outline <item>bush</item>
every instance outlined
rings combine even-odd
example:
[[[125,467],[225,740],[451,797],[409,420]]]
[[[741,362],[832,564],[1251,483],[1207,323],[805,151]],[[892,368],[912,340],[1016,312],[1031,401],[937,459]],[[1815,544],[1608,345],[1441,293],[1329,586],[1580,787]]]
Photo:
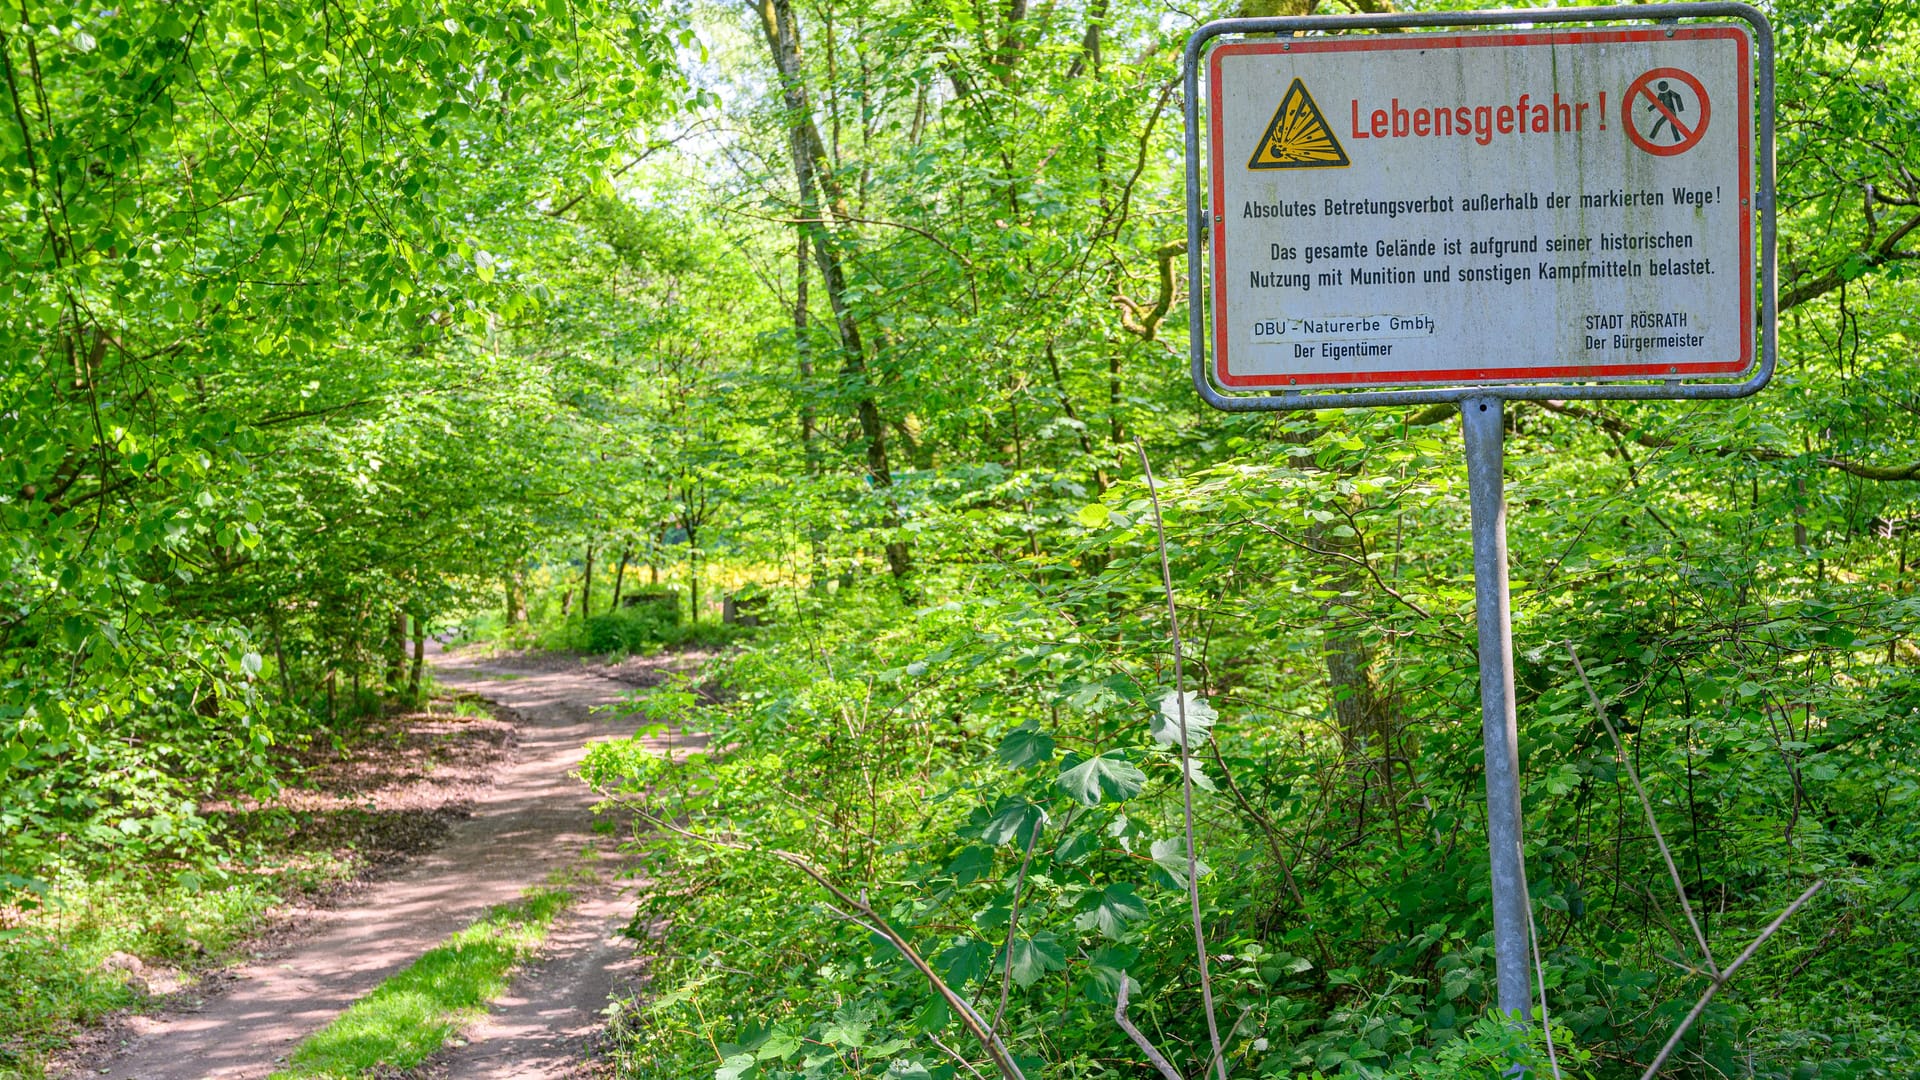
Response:
[[[667,625],[678,625],[682,622],[680,594],[678,590],[664,586],[647,586],[628,592],[623,599],[621,610],[628,612],[649,612]]]
[[[596,653],[635,652],[661,645],[678,626],[678,608],[659,604],[646,604],[590,617],[585,621],[583,645],[586,651]]]
[[[563,627],[558,640],[549,638],[541,642],[543,647],[574,648],[593,654],[640,653],[672,646],[723,646],[751,635],[751,627],[713,622],[682,624],[677,592],[669,589],[656,589],[640,594],[648,597],[614,611],[589,617],[583,624],[575,622]]]

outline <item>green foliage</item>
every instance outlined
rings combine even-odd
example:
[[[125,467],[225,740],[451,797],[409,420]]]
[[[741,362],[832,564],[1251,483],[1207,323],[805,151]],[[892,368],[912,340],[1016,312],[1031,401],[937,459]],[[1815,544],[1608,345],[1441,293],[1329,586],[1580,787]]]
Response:
[[[173,876],[120,874],[85,881],[74,874],[47,884],[44,898],[25,897],[26,907],[4,908],[5,922],[0,924],[0,1073],[35,1075],[47,1053],[59,1048],[76,1028],[144,1001],[148,980],[221,964],[288,898],[347,876],[351,867],[330,856],[283,852],[256,854],[250,866],[183,871]]]
[[[303,6],[220,1],[182,6],[99,8],[29,2],[0,44],[11,106],[0,126],[0,202],[6,206],[0,285],[0,755],[0,892],[78,862],[191,861],[208,848],[197,802],[212,795],[268,793],[278,780],[277,750],[413,692],[406,640],[486,578],[518,565],[554,522],[543,489],[562,485],[547,461],[578,432],[576,396],[594,365],[524,364],[490,329],[542,310],[534,253],[576,233],[546,205],[603,175],[645,124],[686,100],[672,65],[689,38],[674,15],[643,3],[345,4],[319,21]]]
[[[705,692],[663,687],[647,709],[721,749],[665,762],[638,743],[596,747],[586,775],[658,820],[687,822],[722,845],[649,834],[657,882],[635,925],[666,928],[649,1003],[624,1015],[629,1071],[666,1076],[959,1075],[981,1055],[916,970],[768,851],[789,852],[871,902],[1040,1072],[1080,1078],[1141,1071],[1110,1010],[1122,972],[1137,986],[1132,1013],[1189,1076],[1209,1065],[1188,924],[1183,788],[1194,788],[1202,913],[1234,1076],[1472,1075],[1522,1037],[1488,1022],[1490,954],[1464,477],[1450,417],[1424,410],[1267,417],[1205,413],[1179,354],[1177,63],[1192,16],[1149,5],[788,4],[694,9],[645,0],[277,6],[225,1],[132,9],[29,2],[0,40],[12,108],[0,116],[0,698],[0,892],[25,904],[131,865],[169,881],[218,861],[208,801],[273,791],[293,750],[416,692],[411,649],[453,620],[504,646],[626,652],[739,643]],[[1872,1077],[1914,1072],[1920,859],[1913,483],[1920,475],[1913,240],[1920,201],[1920,33],[1910,4],[1777,4],[1783,368],[1764,396],[1738,403],[1514,404],[1506,447],[1527,853],[1549,997],[1577,1068],[1612,1077],[1649,1058],[1702,988],[1620,759],[1632,753],[1717,953],[1734,952],[1811,880],[1829,884],[1706,1010],[1670,1076]],[[1154,457],[1187,656],[1175,687],[1150,502],[1134,476],[1136,436]],[[1626,742],[1615,748],[1572,673],[1575,643]],[[714,619],[724,595],[751,596],[769,625],[753,633]],[[39,978],[50,947],[5,944],[0,959]],[[670,607],[614,608],[642,580],[675,593]]]
[[[680,626],[677,617],[669,619],[665,615],[670,610],[677,616],[677,608],[667,609],[652,604],[641,608],[630,608],[591,617],[587,620],[584,638],[586,651],[594,653],[638,652],[661,645]]]

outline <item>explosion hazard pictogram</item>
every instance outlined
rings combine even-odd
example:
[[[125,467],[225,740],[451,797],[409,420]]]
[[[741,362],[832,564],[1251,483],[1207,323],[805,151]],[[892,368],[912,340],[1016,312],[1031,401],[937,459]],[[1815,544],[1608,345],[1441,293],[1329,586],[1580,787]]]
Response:
[[[1301,79],[1296,76],[1288,88],[1248,163],[1248,169],[1322,168],[1347,167],[1350,161]]]

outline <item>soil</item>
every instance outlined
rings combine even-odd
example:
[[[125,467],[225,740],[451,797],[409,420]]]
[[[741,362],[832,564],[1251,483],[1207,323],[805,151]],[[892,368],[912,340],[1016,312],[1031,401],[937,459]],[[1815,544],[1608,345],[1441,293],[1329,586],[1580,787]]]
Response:
[[[513,722],[445,719],[404,725],[390,738],[314,764],[317,791],[300,794],[314,845],[332,847],[335,831],[391,860],[384,871],[263,940],[251,961],[210,979],[150,1015],[128,1017],[108,1032],[116,1046],[98,1049],[69,1074],[132,1080],[256,1080],[274,1071],[299,1041],[334,1019],[346,1006],[454,931],[556,875],[577,882],[575,906],[557,923],[539,960],[520,973],[486,1018],[418,1072],[433,1079],[586,1077],[592,1044],[608,1002],[630,992],[645,970],[624,930],[632,915],[633,867],[616,854],[617,840],[595,826],[593,793],[573,775],[589,741],[632,736],[639,722],[611,708],[635,686],[656,685],[672,672],[696,669],[705,656],[685,653],[606,664],[555,654],[489,656],[433,651],[439,681],[497,704]]]

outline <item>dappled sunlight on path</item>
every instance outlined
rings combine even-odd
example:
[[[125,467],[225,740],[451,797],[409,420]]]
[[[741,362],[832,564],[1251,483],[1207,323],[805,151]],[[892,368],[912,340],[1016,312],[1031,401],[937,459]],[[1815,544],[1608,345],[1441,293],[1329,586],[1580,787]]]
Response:
[[[229,988],[196,1011],[134,1020],[135,1037],[121,1056],[106,1063],[104,1076],[145,1080],[251,1080],[271,1073],[300,1040],[329,1022],[353,1001],[445,937],[551,875],[577,865],[588,846],[611,852],[618,838],[594,834],[594,794],[572,774],[591,740],[632,735],[638,721],[594,709],[617,702],[631,687],[582,669],[439,657],[435,666],[440,681],[504,705],[518,713],[518,749],[491,787],[477,793],[473,816],[454,825],[444,845],[330,911],[284,955],[257,961],[235,972]],[[433,1071],[448,1076],[568,1076],[617,982],[638,972],[631,948],[617,934],[633,911],[618,882],[620,859],[602,857],[586,861],[601,883],[581,887],[581,903],[557,928],[543,959],[514,984],[499,1010]],[[507,1043],[525,1048],[525,1061],[498,1052]]]

